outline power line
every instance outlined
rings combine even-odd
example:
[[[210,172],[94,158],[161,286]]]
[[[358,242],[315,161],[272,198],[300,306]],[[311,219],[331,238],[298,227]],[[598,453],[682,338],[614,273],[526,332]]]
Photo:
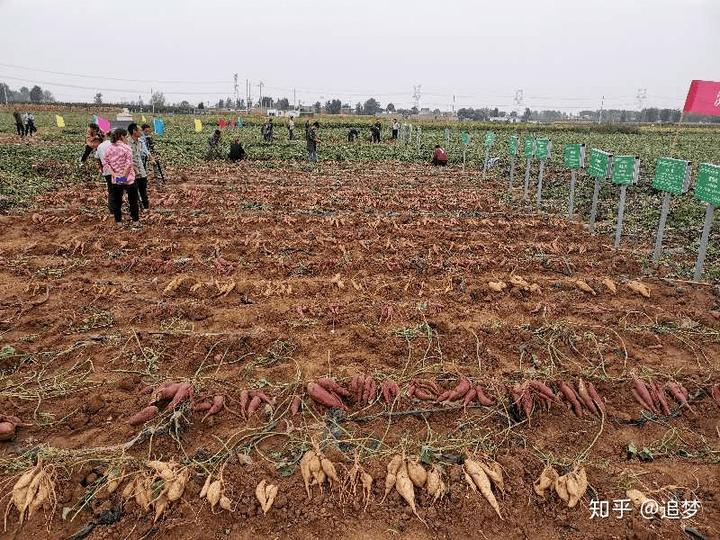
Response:
[[[10,64],[0,63],[0,67],[5,67],[51,74],[61,75],[82,78],[108,80],[112,81],[125,82],[155,83],[162,84],[227,84],[231,81],[226,80],[214,81],[193,81],[171,80],[136,79],[131,79],[111,77],[91,75],[79,74],[47,70],[32,68]]]

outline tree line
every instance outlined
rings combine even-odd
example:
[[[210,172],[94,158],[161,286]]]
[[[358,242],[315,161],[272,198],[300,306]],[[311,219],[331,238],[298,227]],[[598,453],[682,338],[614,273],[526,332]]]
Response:
[[[17,90],[13,90],[5,82],[0,82],[0,102],[15,103],[53,103],[56,101],[53,95],[50,91],[42,89],[39,85],[34,85],[31,89],[24,86]]]

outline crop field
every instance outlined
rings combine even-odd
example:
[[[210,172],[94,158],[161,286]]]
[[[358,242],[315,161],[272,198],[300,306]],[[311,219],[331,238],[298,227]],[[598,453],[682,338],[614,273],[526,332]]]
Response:
[[[141,213],[141,229],[116,228],[107,212],[105,188],[90,166],[77,169],[88,113],[65,113],[66,129],[48,128],[55,112],[38,113],[39,137],[25,145],[7,130],[9,114],[0,114],[0,343],[0,495],[6,507],[2,538],[388,538],[719,538],[720,529],[720,232],[714,224],[704,283],[690,281],[704,209],[690,194],[674,199],[660,268],[648,262],[661,201],[649,186],[656,158],[670,154],[674,129],[641,127],[637,133],[609,133],[567,126],[521,126],[517,132],[549,137],[554,143],[542,210],[522,203],[522,162],[512,196],[508,191],[506,143],[511,129],[494,126],[499,138],[491,155],[503,158],[484,178],[479,170],[485,126],[467,125],[473,138],[464,170],[457,124],[448,147],[452,167],[436,169],[427,164],[433,145],[444,141],[445,124],[424,123],[422,142],[343,143],[350,120],[321,118],[319,165],[304,162],[304,140],[289,142],[279,125],[274,143],[261,143],[257,122],[223,134],[225,144],[236,135],[245,143],[251,161],[234,164],[203,159],[208,131],[193,133],[191,117],[167,117],[167,133],[155,139],[169,182],[150,189],[151,211]],[[622,248],[612,249],[617,189],[604,186],[596,235],[586,229],[592,180],[580,174],[576,220],[566,219],[569,172],[562,167],[561,145],[571,142],[642,157],[641,184],[630,188]],[[720,163],[718,131],[689,127],[678,139],[676,156],[698,162]]]

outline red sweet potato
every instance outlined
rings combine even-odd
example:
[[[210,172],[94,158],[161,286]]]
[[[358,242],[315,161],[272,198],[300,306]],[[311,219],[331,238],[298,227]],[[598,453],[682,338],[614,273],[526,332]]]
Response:
[[[411,383],[407,391],[407,394],[406,394],[408,398],[413,398],[416,391],[416,387],[414,383]]]
[[[259,396],[255,395],[250,401],[247,410],[247,418],[249,419],[257,410],[260,406],[263,400]]]
[[[465,407],[473,401],[477,396],[477,392],[475,388],[471,388],[465,395],[463,401],[463,406]]]
[[[605,412],[605,404],[603,399],[602,399],[592,383],[588,381],[587,386],[588,391],[593,401],[600,411]]]
[[[211,403],[207,401],[201,401],[203,402],[198,402],[193,404],[192,409],[193,412],[204,412],[208,410],[212,407],[212,403]]]
[[[376,384],[374,378],[371,376],[367,376],[365,380],[361,402],[368,404],[375,398],[376,388]]]
[[[642,380],[635,378],[633,381],[634,388],[639,396],[640,396],[647,406],[648,409],[657,414],[658,412],[652,397],[646,385]]]
[[[477,399],[480,404],[487,407],[495,404],[495,400],[488,396],[484,391],[481,386],[475,386],[477,397]]]
[[[577,393],[582,403],[592,414],[596,416],[600,416],[600,415],[594,403],[582,378],[578,379],[578,391]]]
[[[192,398],[193,394],[193,386],[189,383],[181,383],[168,406],[169,409],[173,409],[178,406],[182,402]]]
[[[653,382],[652,387],[654,395],[662,410],[664,415],[669,416],[671,413],[671,409],[665,395],[664,390],[660,386]]]
[[[414,392],[414,397],[421,400],[427,400],[425,401],[434,400],[436,396],[427,390],[422,388],[416,388]]]
[[[334,408],[340,408],[347,411],[347,408],[338,397],[334,395],[318,384],[311,382],[307,386],[307,391],[312,400],[327,407]]]
[[[472,385],[468,378],[463,376],[459,381],[455,388],[450,392],[446,399],[448,401],[454,401],[463,398],[470,389]]]
[[[4,421],[0,423],[0,441],[8,441],[12,440],[15,436],[16,432],[16,426],[13,422]]]
[[[648,410],[652,410],[647,402],[643,399],[635,388],[632,388],[631,390],[634,397],[639,404],[644,408]]]
[[[319,378],[316,382],[328,391],[333,392],[341,396],[346,397],[350,397],[351,393],[349,392],[334,380],[329,378]]]
[[[223,409],[224,405],[224,397],[221,395],[215,395],[212,401],[212,405],[202,420],[203,421],[209,416],[215,415]]]
[[[258,397],[264,402],[270,405],[274,404],[272,402],[264,392],[260,390],[252,390],[248,393],[251,398]]]
[[[174,382],[165,382],[154,392],[153,397],[153,401],[157,401],[168,400],[173,399],[176,394],[182,383]]]
[[[300,396],[296,394],[293,398],[290,409],[291,413],[293,416],[299,413],[300,409],[302,405],[302,400]]]
[[[249,399],[249,393],[247,389],[243,389],[240,394],[240,411],[243,418],[247,420],[247,407]]]
[[[578,397],[573,388],[563,381],[558,381],[558,388],[565,398],[570,404],[575,412],[576,416],[581,417],[582,415],[582,407],[578,398]]]
[[[155,417],[159,412],[158,407],[154,405],[150,405],[128,419],[128,423],[132,426],[140,425],[145,423]]]
[[[545,397],[553,401],[558,401],[557,397],[554,393],[544,382],[536,380],[530,380],[529,383],[530,387],[534,390],[540,395]]]

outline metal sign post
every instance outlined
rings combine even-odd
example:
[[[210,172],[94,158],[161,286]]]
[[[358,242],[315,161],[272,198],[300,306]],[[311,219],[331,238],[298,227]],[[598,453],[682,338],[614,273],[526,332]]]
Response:
[[[595,233],[595,223],[597,215],[597,210],[601,181],[605,180],[612,175],[612,161],[613,155],[597,149],[592,149],[590,155],[590,160],[588,172],[595,179],[593,196],[589,227],[590,232]]]
[[[546,160],[550,158],[551,149],[552,143],[547,139],[536,139],[536,156],[540,161],[538,177],[537,198],[536,197],[537,208],[540,209],[542,200],[542,192],[544,169]]]
[[[514,177],[514,172],[516,159],[515,155],[511,155],[510,160],[510,167],[509,188],[510,194],[512,197],[512,192]]]
[[[620,185],[620,198],[618,208],[616,229],[614,245],[615,249],[619,248],[622,233],[627,186],[636,183],[639,177],[640,163],[639,157],[635,156],[614,156],[612,164],[612,179],[613,183]]]
[[[664,192],[660,216],[652,260],[654,264],[658,264],[661,256],[664,233],[672,194],[680,195],[686,192],[689,186],[690,180],[690,161],[662,157],[657,160],[655,175],[652,185],[655,188]]]
[[[508,144],[508,149],[510,156],[510,168],[509,189],[509,193],[512,201],[512,191],[514,179],[514,173],[515,167],[516,157],[518,153],[518,135],[511,135]]]
[[[568,219],[573,220],[576,179],[576,171],[585,167],[585,144],[568,144],[564,146],[564,166],[571,169],[571,178],[569,194],[568,209]]]
[[[715,208],[720,204],[720,165],[716,165],[704,163],[699,168],[694,193],[697,199],[708,203],[699,249],[698,256],[695,267],[694,276],[695,281],[699,281],[702,276],[704,264],[708,243],[710,231],[712,226]]]
[[[460,136],[460,141],[463,146],[463,171],[465,170],[466,162],[467,147],[468,147],[470,140],[470,136],[468,132],[464,131],[463,131]]]
[[[483,179],[485,178],[488,164],[489,154],[490,149],[494,143],[495,137],[495,133],[491,131],[487,131],[485,137],[484,146],[485,144],[485,151],[483,165]]]
[[[524,185],[523,200],[526,201],[528,200],[528,196],[531,172],[532,158],[535,152],[535,140],[532,138],[527,138],[524,142],[524,155],[527,159],[526,163]]]

